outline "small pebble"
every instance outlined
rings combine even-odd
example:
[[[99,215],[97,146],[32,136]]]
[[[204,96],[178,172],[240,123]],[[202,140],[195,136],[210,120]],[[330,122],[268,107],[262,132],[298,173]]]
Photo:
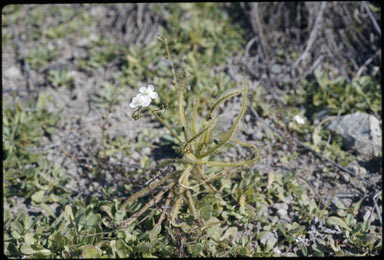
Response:
[[[144,155],[146,155],[150,154],[151,150],[151,148],[149,147],[143,147],[145,148],[141,149],[141,153]]]
[[[277,212],[278,216],[281,218],[287,218],[288,217],[288,213],[287,210],[283,209],[279,209]]]
[[[350,182],[350,178],[349,174],[345,173],[339,173],[341,174],[341,178],[345,183],[349,183]]]

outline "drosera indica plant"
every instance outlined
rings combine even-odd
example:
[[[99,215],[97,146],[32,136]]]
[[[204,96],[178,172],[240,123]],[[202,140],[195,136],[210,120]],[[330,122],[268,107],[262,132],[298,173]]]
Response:
[[[171,205],[171,224],[175,227],[181,227],[185,230],[189,230],[189,226],[183,221],[178,220],[180,209],[186,200],[195,221],[204,224],[204,220],[199,217],[199,213],[195,206],[193,193],[200,185],[206,185],[215,192],[219,191],[212,185],[212,181],[228,173],[225,169],[249,165],[259,160],[259,152],[256,146],[239,140],[234,136],[246,112],[248,88],[244,76],[243,87],[227,91],[217,98],[207,110],[207,115],[197,122],[197,113],[203,89],[198,95],[191,110],[187,114],[184,105],[184,88],[188,72],[184,71],[181,81],[178,82],[168,46],[167,39],[159,36],[159,40],[164,43],[169,61],[170,61],[174,84],[178,92],[178,109],[176,113],[179,118],[180,126],[171,127],[162,117],[165,108],[161,105],[159,110],[154,108],[150,105],[152,100],[159,97],[151,84],[148,88],[142,87],[139,94],[133,98],[130,107],[135,109],[132,115],[135,120],[140,119],[145,112],[149,112],[165,126],[177,141],[178,151],[181,156],[175,159],[166,159],[159,163],[158,167],[150,172],[157,176],[157,169],[172,165],[180,165],[177,169],[157,181],[153,181],[146,187],[135,193],[122,204],[120,210],[124,211],[129,204],[150,193],[153,197],[142,209],[127,220],[126,224],[130,225],[149,208],[163,199],[169,191],[165,205]],[[222,133],[216,134],[215,127],[219,117],[219,107],[227,100],[238,95],[242,95],[241,109],[229,131]],[[227,143],[235,143],[252,149],[254,154],[253,159],[231,162],[213,160],[214,155],[221,151]],[[167,183],[155,196],[153,190]],[[155,229],[160,225],[165,217],[160,217]],[[212,175],[207,172],[212,172],[211,167],[216,170]],[[180,137],[176,130],[181,128]],[[166,208],[164,208],[162,216],[164,216]],[[162,114],[157,112],[162,110]]]

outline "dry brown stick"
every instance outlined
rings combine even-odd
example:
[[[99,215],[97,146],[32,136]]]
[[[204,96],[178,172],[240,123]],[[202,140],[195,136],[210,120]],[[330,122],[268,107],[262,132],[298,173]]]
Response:
[[[166,201],[164,205],[163,210],[158,221],[155,226],[151,233],[151,240],[153,240],[154,235],[157,230],[163,221],[165,217],[165,215],[169,207],[171,200],[172,196],[172,192],[169,192],[168,197],[167,195]]]
[[[315,61],[312,65],[309,70],[305,71],[302,75],[298,76],[294,81],[295,82],[294,86],[298,82],[303,78],[304,78],[316,68],[320,63],[323,60],[324,56],[325,55],[320,55]]]
[[[131,217],[130,217],[126,223],[126,226],[129,226],[149,208],[153,206],[154,204],[159,202],[163,197],[163,195],[173,187],[174,184],[175,186],[175,181],[174,181],[170,183],[157,194],[154,199],[149,201],[140,211],[136,213]]]
[[[356,77],[360,77],[360,76],[364,69],[365,68],[373,61],[376,57],[381,55],[381,49],[379,49],[375,54],[368,59],[367,59],[365,63],[361,66],[356,74]]]
[[[366,1],[365,1],[362,3],[364,7],[367,12],[370,19],[374,26],[374,27],[380,36],[381,36],[381,30],[378,24],[377,23],[377,22],[369,8]]]
[[[247,69],[253,76],[257,78],[258,76],[256,72],[249,66],[248,60],[249,54],[249,50],[256,40],[258,40],[258,36],[254,36],[247,44],[245,49],[244,60],[245,65]],[[272,97],[277,101],[280,102],[280,100],[276,92],[277,88],[272,87],[272,83],[272,81],[268,74],[266,79],[268,85],[271,86],[270,88],[266,88],[269,93],[271,93]],[[263,64],[266,64],[264,57],[263,51],[259,43],[258,46],[259,54],[261,58]],[[264,65],[264,71],[267,75],[267,71]]]
[[[249,50],[250,48],[258,38],[258,36],[254,36],[247,44],[245,49],[245,53],[244,56],[245,58],[244,62],[248,70],[254,77],[258,77],[258,74],[252,69],[254,68],[250,68],[248,60],[249,56]],[[234,76],[232,80],[235,81],[235,80]]]
[[[378,206],[377,201],[378,197],[382,192],[383,191],[379,191],[378,193],[373,196],[373,200],[374,204],[378,217],[379,220],[381,225],[383,225],[382,222],[382,218],[379,207]]]
[[[166,176],[162,179],[155,183],[151,183],[146,187],[137,192],[127,199],[120,208],[120,210],[124,210],[130,202],[134,201],[134,200],[138,199],[146,194],[151,190],[149,189],[154,189],[161,185],[174,175],[181,172],[182,171],[174,171]]]
[[[106,112],[105,116],[104,121],[101,127],[101,139],[103,150],[103,158],[107,157],[106,156],[107,149],[105,139],[105,133],[107,129],[108,119],[110,113],[111,107],[111,103],[109,103]]]
[[[144,3],[137,3],[136,5],[137,9],[136,16],[137,14],[136,19],[136,23],[138,28],[141,29],[141,28],[143,24],[143,15],[145,7],[146,4]]]
[[[323,14],[324,11],[326,6],[326,2],[322,2],[321,5],[320,9],[316,18],[315,23],[312,30],[307,43],[306,47],[304,51],[300,56],[295,62],[292,67],[292,69],[295,69],[299,63],[299,62],[303,60],[308,53],[316,39],[321,23]]]
[[[351,82],[351,80],[346,71],[342,65],[335,56],[333,52],[332,52],[328,46],[329,45],[325,45],[325,49],[330,59],[331,58],[336,64],[336,65],[343,75],[347,80],[347,82]],[[327,37],[327,39],[331,45],[331,43],[330,40]],[[334,41],[333,44],[334,46]]]
[[[263,52],[267,54],[269,53],[268,49],[268,45],[266,43],[265,36],[263,30],[262,24],[260,19],[260,15],[258,3],[256,2],[252,3],[251,4],[251,20],[250,18],[251,23],[254,33],[257,33],[260,37],[261,46],[263,50]]]

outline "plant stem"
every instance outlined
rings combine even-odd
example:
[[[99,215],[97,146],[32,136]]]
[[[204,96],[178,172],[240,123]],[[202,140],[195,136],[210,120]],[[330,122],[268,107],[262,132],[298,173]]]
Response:
[[[160,122],[161,123],[168,129],[173,136],[177,139],[180,144],[182,143],[181,139],[175,134],[177,133],[174,133],[165,121],[160,117],[149,107],[148,108],[149,110]]]
[[[184,71],[184,75],[183,76],[182,81],[178,90],[178,97],[179,113],[180,121],[183,128],[183,129],[185,140],[188,140],[187,132],[186,127],[186,123],[184,113],[184,106],[183,108],[184,96],[183,94],[184,90],[184,86],[186,75],[186,71]]]
[[[174,83],[177,88],[178,88],[178,84],[175,71],[173,62],[171,58],[167,40],[165,37],[164,41],[165,45],[168,58],[169,61],[171,66],[171,69],[173,76]]]

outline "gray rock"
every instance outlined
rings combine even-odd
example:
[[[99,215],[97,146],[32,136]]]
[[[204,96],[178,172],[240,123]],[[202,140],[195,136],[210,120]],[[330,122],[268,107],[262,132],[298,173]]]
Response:
[[[271,73],[276,74],[280,74],[282,72],[282,68],[281,66],[277,64],[273,64],[270,68]]]
[[[288,204],[284,203],[276,203],[272,206],[278,211],[276,212],[279,217],[284,219],[288,219],[289,218],[288,215]]]
[[[260,130],[256,130],[252,135],[252,140],[260,140],[262,139],[264,135]]]
[[[285,203],[276,203],[273,205],[273,209],[274,208],[278,210],[282,209],[287,210],[288,210],[288,205]]]
[[[352,114],[346,115],[336,119],[332,120],[330,124],[327,128],[341,135],[343,139],[343,143],[346,148],[354,150],[360,154],[364,156],[369,158],[380,155],[382,147],[382,142],[381,129],[379,120],[375,117],[371,115],[361,112],[357,112]]]
[[[21,77],[22,75],[22,74],[19,68],[17,67],[19,66],[13,66],[4,71],[4,76],[10,78],[14,78]]]
[[[280,218],[284,219],[289,218],[288,215],[288,214],[287,210],[283,209],[279,209],[277,212],[277,214]]]
[[[263,237],[260,238],[260,242],[264,245],[268,242],[269,239],[271,239],[275,242],[271,243],[274,244],[277,242],[277,238],[276,237],[273,233],[268,231],[268,232],[265,233]]]

